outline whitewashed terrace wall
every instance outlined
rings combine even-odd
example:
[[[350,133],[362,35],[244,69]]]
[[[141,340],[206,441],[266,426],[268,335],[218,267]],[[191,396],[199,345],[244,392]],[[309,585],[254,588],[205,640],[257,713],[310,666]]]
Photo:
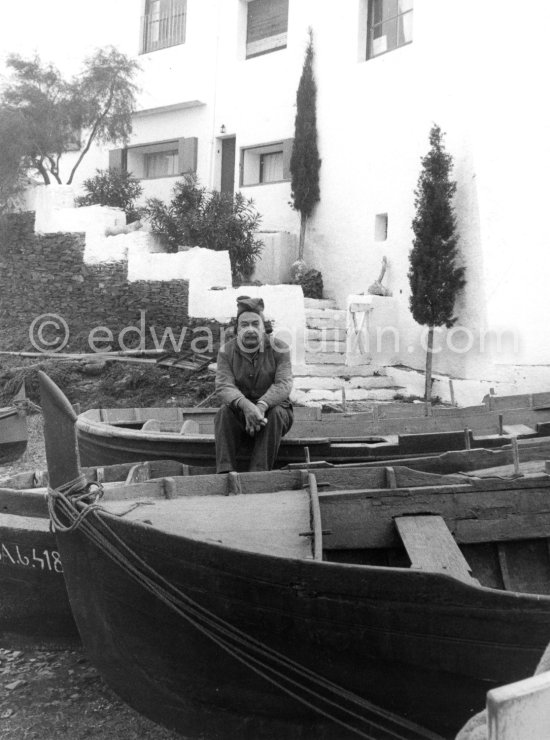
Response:
[[[305,313],[303,293],[300,286],[285,285],[244,286],[237,288],[229,288],[222,290],[212,290],[197,281],[193,281],[189,287],[189,317],[210,317],[224,323],[228,322],[236,314],[236,300],[239,295],[261,296],[265,304],[265,318],[273,321],[275,334],[292,347],[293,363],[303,364],[305,355]]]

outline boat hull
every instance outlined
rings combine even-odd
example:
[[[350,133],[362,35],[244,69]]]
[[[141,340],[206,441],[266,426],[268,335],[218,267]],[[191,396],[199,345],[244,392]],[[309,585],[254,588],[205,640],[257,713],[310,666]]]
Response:
[[[47,520],[31,519],[26,517],[1,515],[0,523],[0,637],[11,642],[15,639],[30,639],[32,643],[78,641],[78,633],[71,612],[62,571],[62,567],[54,536],[49,530]]]
[[[443,460],[427,460],[418,464],[418,469],[446,472],[493,466],[499,462],[483,463],[469,460],[469,454],[475,458],[476,449],[484,449],[499,458],[499,448],[510,444],[511,436],[522,435],[522,442],[529,442],[531,437],[537,437],[536,442],[544,446],[544,437],[538,437],[539,418],[545,418],[546,410],[514,409],[505,413],[511,423],[522,420],[532,424],[533,429],[522,424],[508,427],[502,423],[503,414],[487,412],[483,406],[472,411],[457,409],[441,409],[441,413],[428,417],[374,419],[373,414],[329,415],[337,418],[296,419],[290,433],[282,439],[275,467],[303,463],[306,459],[306,446],[312,461],[326,461],[336,464],[352,464],[432,456],[437,452],[454,451],[462,454]],[[190,465],[211,466],[215,465],[215,441],[212,421],[202,422],[185,418],[185,409],[131,409],[91,410],[79,416],[76,424],[81,463],[91,466],[150,460],[174,459]],[[238,471],[248,470],[252,441],[245,439],[242,453],[238,459]],[[195,426],[195,431],[181,431],[191,420]],[[463,414],[460,419],[442,414],[449,411]],[[512,455],[509,449],[503,456],[509,464]]]
[[[210,467],[215,465],[215,439],[198,440],[187,439],[173,435],[160,435],[155,439],[134,432],[131,436],[124,429],[118,434],[107,436],[79,428],[77,436],[81,463],[86,466],[109,465],[147,460],[176,460],[188,465]],[[283,439],[277,461],[277,467],[305,461],[304,445]],[[327,440],[318,440],[307,444],[312,459],[321,460],[330,458],[330,445]],[[239,468],[242,472],[247,469],[249,458],[244,452],[239,458]]]
[[[550,638],[550,598],[518,595],[467,585],[445,575],[390,568],[364,567],[280,558],[237,551],[221,546],[160,533],[152,528],[107,516],[109,527],[167,581],[215,615],[309,669],[357,695],[452,738],[470,715],[484,707],[486,690],[530,675]],[[123,571],[79,531],[57,535],[73,612],[82,638],[92,660],[118,694],[141,713],[187,736],[213,740],[274,738],[332,740],[355,736],[340,726],[322,718],[243,665]]]
[[[50,643],[79,640],[78,633],[71,611],[63,575],[63,569],[54,535],[50,530],[46,496],[47,476],[42,472],[28,472],[0,480],[0,636],[12,640]],[[180,466],[170,461],[165,461],[157,466],[146,463],[136,468],[136,481],[173,474],[179,475],[183,472]],[[106,482],[125,481],[133,466],[123,465],[84,471],[89,481],[102,480]]]

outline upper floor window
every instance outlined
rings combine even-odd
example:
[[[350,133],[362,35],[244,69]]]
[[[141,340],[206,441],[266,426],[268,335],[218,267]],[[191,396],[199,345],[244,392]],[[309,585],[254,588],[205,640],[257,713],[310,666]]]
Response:
[[[375,57],[411,42],[412,36],[413,0],[369,0],[368,23],[367,58]]]
[[[280,49],[285,48],[287,44],[288,14],[289,0],[249,0],[247,10],[247,26],[246,57],[248,58]]]
[[[142,18],[142,26],[140,52],[141,54],[184,43],[186,26],[186,8],[187,0],[146,0],[145,7],[145,14]]]

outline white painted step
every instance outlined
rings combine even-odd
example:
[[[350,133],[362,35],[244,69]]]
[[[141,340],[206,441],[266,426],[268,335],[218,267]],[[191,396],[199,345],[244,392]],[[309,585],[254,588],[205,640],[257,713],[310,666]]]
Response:
[[[311,340],[326,341],[330,341],[335,339],[341,341],[346,341],[347,335],[346,329],[342,328],[306,328],[306,343]]]
[[[304,305],[306,309],[336,309],[336,301],[333,299],[322,299],[304,298]]]
[[[305,360],[306,364],[317,364],[340,365],[344,364],[345,356],[345,352],[306,352],[305,355]]]
[[[322,330],[335,329],[347,330],[346,317],[337,319],[331,318],[310,318],[306,317],[306,329],[318,329]]]
[[[323,389],[307,391],[296,389],[291,393],[291,400],[297,403],[306,404],[312,404],[323,401],[338,403],[342,403],[342,394],[341,390],[323,390]],[[346,390],[346,401],[390,401],[394,399],[397,394],[404,390],[398,387],[393,388],[369,389],[354,389]]]
[[[346,340],[328,339],[312,339],[306,338],[305,347],[306,353],[317,354],[338,353],[345,354],[346,350]]]
[[[351,390],[359,388],[366,389],[396,387],[393,379],[387,376],[369,376],[365,377],[358,376],[347,379],[342,377],[337,377],[331,376],[327,377],[311,376],[294,376],[293,381],[293,387],[298,390],[338,390],[343,388]]]
[[[346,310],[342,309],[306,309],[305,312],[306,317],[313,318],[338,319],[346,316]]]
[[[372,364],[368,365],[352,366],[354,367],[347,366],[342,363],[337,365],[323,364],[317,364],[297,365],[293,367],[293,372],[294,376],[303,376],[332,377],[342,377],[347,378],[360,376],[367,377],[377,375],[386,375],[385,368]]]
[[[322,309],[306,309],[305,314],[306,322],[306,326],[310,328],[326,329],[331,328],[337,328],[346,329],[347,323],[347,312],[344,310]]]

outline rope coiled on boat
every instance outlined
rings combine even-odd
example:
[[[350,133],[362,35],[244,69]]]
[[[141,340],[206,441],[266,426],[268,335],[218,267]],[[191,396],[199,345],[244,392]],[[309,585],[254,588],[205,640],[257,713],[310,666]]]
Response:
[[[82,477],[58,489],[49,489],[48,504],[52,523],[55,530],[68,533],[80,529],[86,537],[129,576],[226,652],[299,702],[365,740],[440,740],[439,736],[367,701],[310,670],[235,627],[196,602],[164,578],[128,546],[100,514],[107,513],[99,504],[103,491],[100,485],[90,484]],[[93,494],[90,489],[92,485],[99,489]]]
[[[75,479],[56,489],[48,488],[48,495],[47,499],[51,530],[68,533],[74,531],[80,527],[83,521],[101,507],[99,503],[105,493],[102,484],[94,481],[90,482],[82,474]],[[73,520],[70,524],[66,524],[58,517],[55,504],[60,501],[70,501],[75,515],[69,518]],[[76,506],[79,502],[87,504],[79,511]]]

